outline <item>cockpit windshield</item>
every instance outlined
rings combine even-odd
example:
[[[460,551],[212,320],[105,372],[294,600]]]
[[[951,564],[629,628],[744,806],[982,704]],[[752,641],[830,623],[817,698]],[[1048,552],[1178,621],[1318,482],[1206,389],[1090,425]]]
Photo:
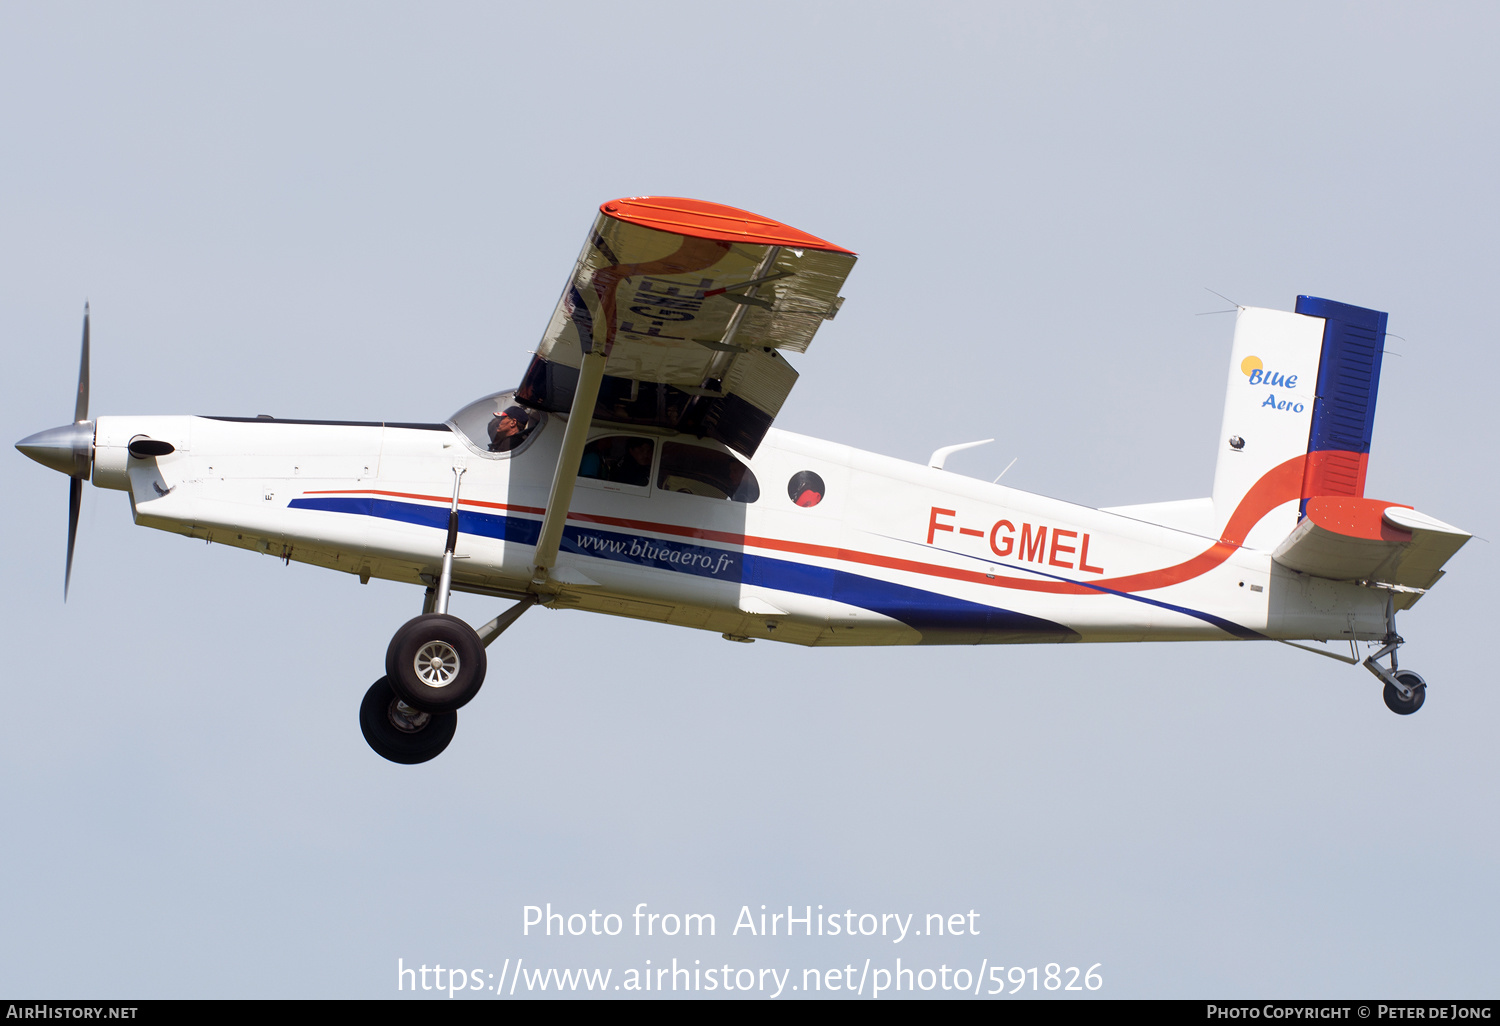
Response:
[[[475,451],[494,459],[516,454],[522,450],[537,433],[545,418],[544,413],[521,406],[514,401],[514,389],[489,395],[466,406],[452,416],[448,422]]]

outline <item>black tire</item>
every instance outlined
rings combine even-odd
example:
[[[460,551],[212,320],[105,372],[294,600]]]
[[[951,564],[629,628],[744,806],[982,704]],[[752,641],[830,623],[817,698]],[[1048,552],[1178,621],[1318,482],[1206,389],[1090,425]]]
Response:
[[[1401,683],[1412,690],[1411,700],[1404,699],[1399,691],[1392,684],[1385,684],[1383,691],[1383,698],[1388,708],[1399,715],[1409,715],[1421,708],[1425,700],[1425,681],[1420,675],[1412,671],[1399,671],[1394,675]]]
[[[428,713],[453,712],[472,700],[482,685],[487,667],[484,647],[476,632],[463,620],[447,614],[429,613],[406,622],[393,636],[386,655],[387,678],[396,694],[410,706]],[[440,671],[427,665],[428,652],[448,662]],[[419,654],[424,657],[422,666],[417,661]]]
[[[398,699],[385,676],[371,685],[362,702],[359,717],[362,732],[368,744],[380,756],[395,763],[410,765],[429,761],[444,751],[454,736],[457,717],[455,712],[431,714],[422,713],[415,717],[406,716],[398,706]],[[426,723],[420,722],[425,715]]]

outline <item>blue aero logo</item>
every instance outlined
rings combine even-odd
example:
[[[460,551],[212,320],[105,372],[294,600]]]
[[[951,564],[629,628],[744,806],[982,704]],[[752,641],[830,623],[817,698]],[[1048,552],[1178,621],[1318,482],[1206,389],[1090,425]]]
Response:
[[[1246,356],[1239,369],[1247,376],[1248,384],[1255,386],[1259,385],[1296,390],[1298,377],[1296,374],[1286,375],[1281,372],[1266,370],[1259,356]],[[1277,411],[1299,413],[1303,412],[1305,408],[1304,404],[1293,399],[1278,399],[1275,392],[1271,392],[1260,405]]]

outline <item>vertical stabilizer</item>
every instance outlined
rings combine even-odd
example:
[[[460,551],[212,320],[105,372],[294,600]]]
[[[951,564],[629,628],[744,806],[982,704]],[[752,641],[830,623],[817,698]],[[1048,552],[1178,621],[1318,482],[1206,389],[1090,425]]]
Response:
[[[1302,490],[1324,332],[1324,321],[1318,317],[1259,308],[1240,308],[1237,317],[1213,492],[1216,533],[1229,542],[1272,548],[1295,527]]]

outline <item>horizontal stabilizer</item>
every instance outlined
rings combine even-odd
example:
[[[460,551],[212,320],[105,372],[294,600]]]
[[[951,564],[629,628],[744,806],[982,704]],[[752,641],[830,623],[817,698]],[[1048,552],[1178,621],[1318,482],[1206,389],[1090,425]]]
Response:
[[[1432,586],[1442,575],[1441,567],[1471,536],[1467,533],[1405,506],[1377,500],[1347,496],[1324,496],[1308,499],[1305,517],[1273,553],[1274,561],[1296,571],[1334,580],[1363,581],[1422,591]]]

